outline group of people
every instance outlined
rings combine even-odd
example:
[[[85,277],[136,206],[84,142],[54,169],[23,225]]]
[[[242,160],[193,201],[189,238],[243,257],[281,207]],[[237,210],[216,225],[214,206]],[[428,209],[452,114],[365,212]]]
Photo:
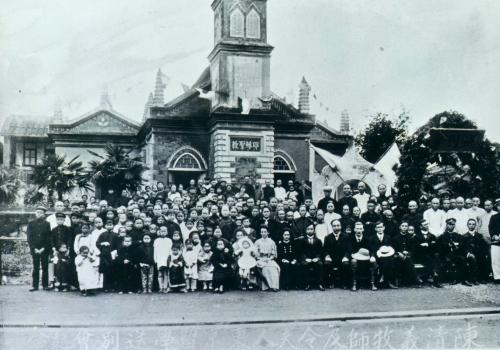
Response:
[[[171,185],[168,190],[161,181],[131,194],[124,190],[118,197],[111,189],[101,201],[84,195],[73,203],[55,202],[53,214],[46,216],[46,207],[36,207],[36,218],[27,225],[27,237],[34,264],[32,291],[38,291],[42,269],[41,283],[44,290],[67,291],[78,289],[86,296],[97,291],[122,293],[181,292],[210,291],[221,294],[229,289],[254,290],[324,289],[338,287],[355,291],[364,285],[372,290],[429,284],[439,288],[444,283],[461,283],[467,286],[500,280],[500,213],[500,199],[482,201],[478,198],[421,198],[402,205],[395,196],[388,195],[386,186],[380,184],[377,195],[368,193],[365,183],[359,182],[354,190],[346,183],[337,199],[332,195],[333,189],[325,186],[323,198],[313,204],[308,186],[292,182],[284,186],[279,179],[274,186],[267,182],[256,190],[247,176],[241,185],[229,184],[218,178],[190,182],[186,187]]]

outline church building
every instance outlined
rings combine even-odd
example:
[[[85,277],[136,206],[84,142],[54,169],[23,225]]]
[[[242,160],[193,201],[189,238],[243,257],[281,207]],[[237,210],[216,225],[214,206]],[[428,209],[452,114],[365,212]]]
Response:
[[[267,0],[215,0],[212,4],[214,15],[214,46],[208,57],[209,65],[200,75],[196,82],[181,95],[165,104],[163,100],[160,73],[155,94],[150,94],[142,123],[133,122],[139,118],[128,118],[113,110],[109,102],[101,101],[100,107],[70,122],[52,119],[11,117],[3,124],[0,134],[5,137],[4,158],[6,163],[28,171],[48,153],[65,154],[69,159],[79,154],[86,163],[92,156],[85,150],[90,149],[98,153],[107,142],[117,143],[142,153],[147,168],[146,179],[170,183],[185,184],[191,179],[216,176],[227,181],[239,181],[247,175],[256,183],[279,179],[286,180],[309,181],[328,164],[313,151],[317,147],[341,157],[354,140],[347,132],[333,130],[310,113],[309,104],[310,87],[304,78],[300,85],[299,102],[296,107],[272,92],[270,63],[273,48],[267,41]]]

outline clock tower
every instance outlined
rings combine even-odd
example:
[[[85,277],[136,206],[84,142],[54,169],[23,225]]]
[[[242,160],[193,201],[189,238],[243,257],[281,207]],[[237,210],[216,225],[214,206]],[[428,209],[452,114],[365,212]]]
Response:
[[[231,108],[237,108],[246,105],[253,109],[259,109],[261,105],[260,98],[266,98],[270,96],[270,58],[273,47],[267,43],[267,0],[216,0],[211,4],[214,12],[214,48],[209,56],[210,64],[212,90],[215,94],[212,103],[212,111],[221,106]]]

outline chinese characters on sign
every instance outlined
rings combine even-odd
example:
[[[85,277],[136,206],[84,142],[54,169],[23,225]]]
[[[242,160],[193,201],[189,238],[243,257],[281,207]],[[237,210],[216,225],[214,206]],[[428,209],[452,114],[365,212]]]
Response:
[[[233,151],[258,152],[262,151],[261,150],[261,139],[257,137],[237,137],[231,136],[230,139],[230,150]]]

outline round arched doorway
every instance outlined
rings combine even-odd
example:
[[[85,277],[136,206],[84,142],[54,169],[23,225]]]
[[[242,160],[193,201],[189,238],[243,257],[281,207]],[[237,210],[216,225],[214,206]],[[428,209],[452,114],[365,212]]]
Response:
[[[187,186],[192,179],[196,181],[206,173],[207,169],[207,165],[201,154],[193,148],[189,148],[185,147],[175,152],[171,157],[168,163],[168,175],[169,183],[172,184]]]
[[[274,159],[274,164],[273,171],[275,184],[278,179],[282,181],[283,184],[287,184],[289,180],[295,180],[296,171],[297,169],[295,163],[291,157],[284,151],[279,150],[275,152]]]

